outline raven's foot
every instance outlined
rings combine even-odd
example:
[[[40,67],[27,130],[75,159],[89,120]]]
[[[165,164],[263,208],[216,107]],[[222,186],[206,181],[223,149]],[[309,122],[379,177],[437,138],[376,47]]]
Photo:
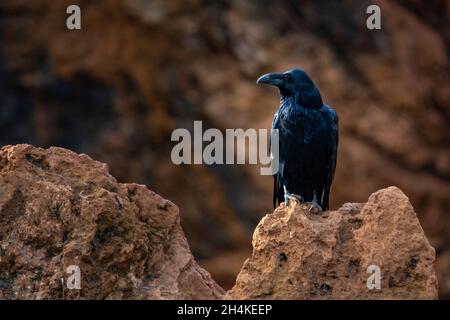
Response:
[[[310,204],[310,207],[308,211],[315,214],[322,214],[322,209],[319,204],[315,201],[310,202],[307,204]]]
[[[285,194],[285,203],[287,207],[289,205],[289,201],[294,201],[301,204],[305,202],[304,198],[302,196],[295,194]]]

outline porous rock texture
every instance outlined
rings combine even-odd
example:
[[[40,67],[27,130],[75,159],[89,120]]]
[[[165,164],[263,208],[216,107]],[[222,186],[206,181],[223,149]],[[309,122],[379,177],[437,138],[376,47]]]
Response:
[[[28,145],[4,146],[0,152],[0,299],[178,299],[217,299],[222,297],[223,291],[211,278],[208,272],[199,267],[193,257],[179,223],[180,218],[177,207],[169,201],[162,198],[142,185],[118,183],[108,172],[107,166],[84,155],[79,155],[61,148],[39,149]],[[79,266],[81,274],[81,289],[68,289],[66,283],[73,271],[66,273],[71,265]]]
[[[283,204],[271,214],[266,215],[259,224],[253,236],[253,254],[245,263],[232,290],[227,293],[226,298],[237,299],[434,299],[438,298],[437,287],[437,277],[434,269],[435,251],[426,238],[415,213],[407,197],[397,187],[389,187],[372,194],[366,204],[348,203],[336,211],[328,211],[322,216],[308,211],[308,205],[290,201],[288,208]],[[373,287],[369,289],[368,285],[376,285],[374,268],[378,267],[381,275],[380,288]]]

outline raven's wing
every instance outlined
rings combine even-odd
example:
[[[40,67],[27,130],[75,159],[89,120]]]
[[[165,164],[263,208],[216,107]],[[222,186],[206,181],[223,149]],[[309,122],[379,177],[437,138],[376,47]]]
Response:
[[[279,171],[273,175],[274,179],[273,198],[273,205],[275,209],[277,205],[277,199],[279,204],[280,202],[281,204],[283,197],[284,199],[284,193],[283,189],[281,185],[281,175],[280,171],[281,169],[281,165],[279,162]],[[278,129],[279,131],[279,119],[278,112],[276,112],[272,123],[272,129]],[[272,140],[271,142],[271,137],[270,135],[269,144],[269,150],[271,153]],[[281,140],[280,138],[279,140],[279,144],[280,144]]]
[[[329,115],[330,129],[329,127],[331,138],[327,147],[328,158],[327,169],[327,175],[323,191],[321,202],[321,206],[323,210],[327,210],[329,206],[329,196],[334,175],[337,161],[337,151],[339,139],[338,124],[338,117],[337,112],[333,109],[327,106],[327,114]]]

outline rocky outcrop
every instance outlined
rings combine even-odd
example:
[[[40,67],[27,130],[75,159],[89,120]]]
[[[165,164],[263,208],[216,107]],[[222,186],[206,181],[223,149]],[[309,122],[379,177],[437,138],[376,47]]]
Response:
[[[180,218],[177,206],[141,185],[119,183],[109,174],[107,166],[83,154],[79,155],[61,148],[40,149],[29,145],[5,146],[0,151],[0,299],[221,299],[225,293],[195,261],[179,223]],[[307,205],[293,202],[287,207],[283,204],[272,213],[264,217],[256,229],[253,238],[253,254],[245,263],[233,288],[224,297],[237,299],[437,299],[437,281],[434,269],[435,251],[426,238],[408,198],[395,186],[375,192],[365,204],[349,203],[336,211],[328,211],[322,215],[309,212]],[[74,265],[80,272],[80,288],[73,287]],[[233,263],[224,256],[222,267]],[[375,277],[379,267],[380,280],[378,288]]]
[[[253,237],[253,254],[245,263],[232,290],[227,293],[226,298],[239,299],[434,299],[438,298],[436,273],[434,269],[435,251],[426,238],[415,213],[407,197],[395,186],[373,193],[366,204],[348,203],[338,210],[326,212],[323,216],[310,213],[306,204],[291,202],[288,207],[283,204],[271,214],[265,216],[257,227]],[[377,274],[380,280],[377,285]]]
[[[0,299],[217,299],[222,297],[223,291],[211,278],[208,272],[198,266],[192,255],[179,223],[180,219],[177,206],[141,185],[118,183],[108,172],[107,166],[84,155],[79,155],[61,148],[40,149],[27,145],[5,146],[0,152]],[[76,288],[77,283],[72,276],[76,274],[73,265],[80,269],[81,290]]]

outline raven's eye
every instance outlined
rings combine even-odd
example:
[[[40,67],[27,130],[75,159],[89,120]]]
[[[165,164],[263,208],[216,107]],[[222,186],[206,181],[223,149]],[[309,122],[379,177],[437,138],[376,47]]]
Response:
[[[292,78],[291,77],[289,74],[283,74],[282,77],[283,80],[288,81]]]

